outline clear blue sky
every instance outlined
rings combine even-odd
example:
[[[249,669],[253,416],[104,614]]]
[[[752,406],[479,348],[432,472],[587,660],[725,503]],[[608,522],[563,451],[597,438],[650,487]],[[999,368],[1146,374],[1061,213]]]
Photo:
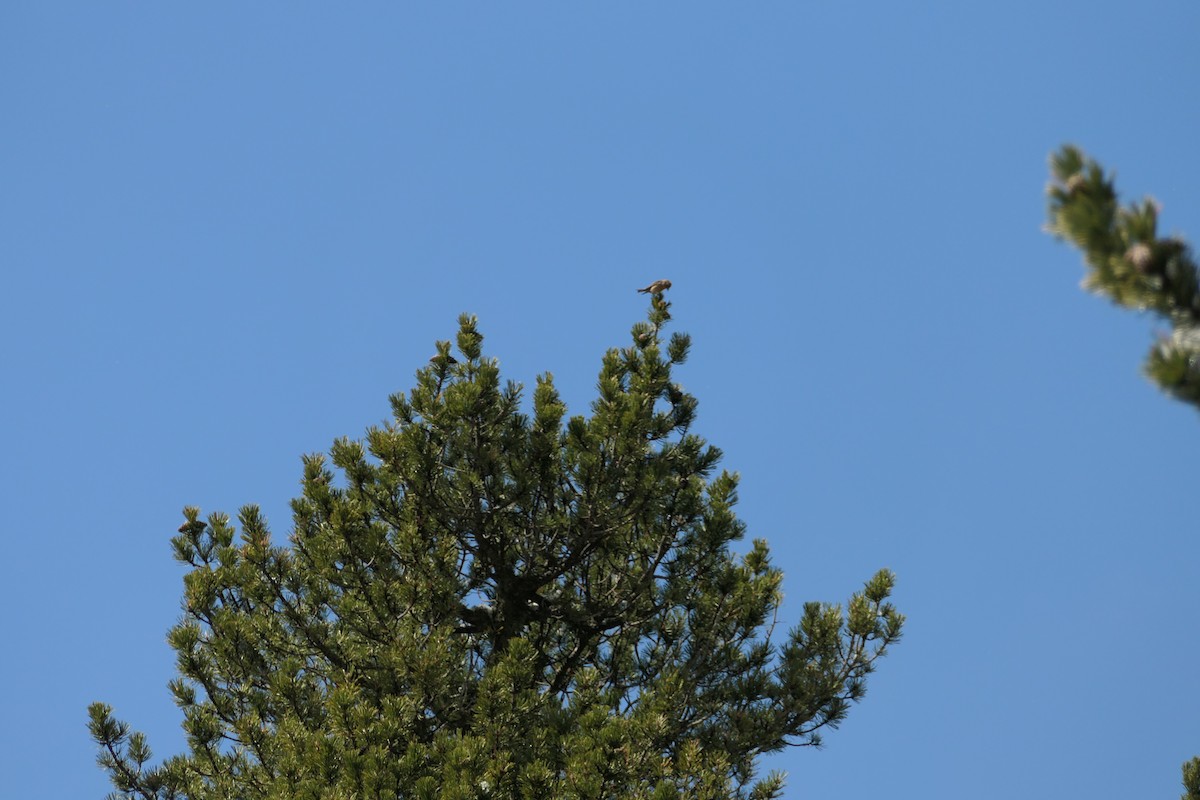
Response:
[[[1041,232],[1048,151],[1072,140],[1116,170],[1129,197],[1152,193],[1163,202],[1165,229],[1200,237],[1200,156],[1197,152],[1200,6],[1194,2],[825,3],[423,4],[6,2],[0,10],[0,338],[3,516],[0,772],[9,797],[102,797],[109,789],[84,728],[88,702],[106,700],[165,756],[183,746],[165,683],[175,674],[164,634],[178,615],[182,573],[168,549],[185,503],[228,512],[257,501],[285,538],[302,455],[379,422],[462,310],[474,312],[507,377],[525,382],[550,369],[574,411],[586,411],[604,348],[622,344],[647,305],[634,288],[667,276],[677,327],[694,335],[693,357],[678,376],[700,400],[699,429],[743,476],[740,513],[786,573],[785,621],[795,622],[805,600],[842,601],[880,566],[894,569],[908,633],[872,679],[868,695],[821,750],[790,750],[769,764],[790,771],[788,798],[1177,797],[1180,762],[1200,752],[1196,481],[1200,416],[1160,394],[1137,372],[1155,325],[1079,291],[1080,257]]]

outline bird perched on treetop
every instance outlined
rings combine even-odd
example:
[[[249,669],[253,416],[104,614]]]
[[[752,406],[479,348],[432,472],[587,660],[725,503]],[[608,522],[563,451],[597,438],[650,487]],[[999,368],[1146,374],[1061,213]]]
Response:
[[[670,280],[660,279],[641,289],[637,290],[640,293],[645,293],[658,294],[670,288],[672,284]]]

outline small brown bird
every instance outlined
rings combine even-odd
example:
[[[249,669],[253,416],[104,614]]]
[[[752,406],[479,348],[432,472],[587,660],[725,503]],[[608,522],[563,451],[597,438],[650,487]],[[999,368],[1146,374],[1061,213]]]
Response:
[[[672,287],[672,284],[670,280],[660,279],[641,289],[637,290],[640,293],[645,293],[658,294]]]

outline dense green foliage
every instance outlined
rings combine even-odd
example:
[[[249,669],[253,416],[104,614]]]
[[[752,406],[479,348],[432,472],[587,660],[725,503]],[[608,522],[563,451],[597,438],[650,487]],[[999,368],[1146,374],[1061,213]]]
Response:
[[[1183,784],[1186,792],[1181,796],[1181,800],[1200,800],[1200,757],[1196,757],[1187,762],[1183,766]]]
[[[1049,205],[1048,231],[1080,247],[1089,270],[1084,282],[1085,288],[1106,295],[1118,304],[1135,309],[1153,311],[1171,325],[1171,334],[1161,337],[1151,349],[1144,366],[1148,376],[1174,397],[1200,407],[1200,281],[1190,248],[1179,238],[1158,236],[1158,205],[1151,199],[1122,207],[1118,200],[1112,177],[1075,147],[1065,146],[1051,158],[1052,182],[1048,189]]]
[[[1065,146],[1051,157],[1052,181],[1047,190],[1049,201],[1049,232],[1080,247],[1089,268],[1083,287],[1110,297],[1116,303],[1139,310],[1153,310],[1172,325],[1172,334],[1160,338],[1150,351],[1144,368],[1148,376],[1174,397],[1200,407],[1200,277],[1188,244],[1175,237],[1160,238],[1157,231],[1158,205],[1151,199],[1121,208],[1112,178],[1095,162],[1073,146]],[[1200,756],[1183,765],[1184,800],[1200,800]]]
[[[670,304],[653,294],[648,321],[633,326],[631,346],[605,354],[591,415],[567,417],[550,375],[539,377],[527,414],[519,385],[502,383],[496,360],[485,357],[474,318],[461,317],[456,359],[444,341],[410,393],[392,396],[393,421],[368,431],[364,441],[338,440],[329,465],[320,454],[305,458],[302,496],[293,501],[294,529],[288,546],[276,546],[256,506],[239,514],[240,538],[227,517],[190,508],[173,544],[177,559],[187,564],[183,618],[168,636],[180,671],[170,688],[183,715],[189,751],[154,766],[145,740],[98,702],[91,707],[91,730],[120,797],[209,799],[460,798],[766,798],[780,795],[782,775],[756,776],[756,757],[792,745],[818,743],[821,729],[836,726],[864,691],[864,679],[901,630],[902,618],[887,601],[894,577],[882,570],[845,607],[809,602],[799,625],[784,637],[773,636],[782,580],[762,539],[733,552],[745,529],[734,513],[737,476],[715,469],[721,454],[691,431],[697,402],[671,378],[690,350],[688,336],[661,337]]]

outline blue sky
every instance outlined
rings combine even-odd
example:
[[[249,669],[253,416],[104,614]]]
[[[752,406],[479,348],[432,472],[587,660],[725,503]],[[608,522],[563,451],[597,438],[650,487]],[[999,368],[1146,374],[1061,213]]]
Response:
[[[693,334],[693,355],[677,376],[701,400],[698,429],[742,476],[740,513],[787,574],[784,621],[795,622],[806,600],[842,601],[880,566],[895,569],[908,633],[871,680],[868,695],[821,750],[790,750],[767,764],[790,772],[787,797],[1177,797],[1180,762],[1200,752],[1194,462],[1200,419],[1139,377],[1155,324],[1080,292],[1080,257],[1042,232],[1047,153],[1072,140],[1116,170],[1128,198],[1152,192],[1164,205],[1164,229],[1200,237],[1196,95],[1200,6],[1190,2],[604,4],[57,3],[10,0],[0,11],[0,222],[4,520],[0,766],[10,796],[102,797],[109,789],[85,730],[87,703],[106,700],[165,756],[183,745],[166,685],[174,665],[163,635],[178,615],[181,575],[168,547],[185,503],[213,512],[259,502],[283,539],[302,455],[380,421],[463,311],[474,313],[506,376],[527,383],[549,369],[573,411],[585,412],[605,348],[622,345],[647,303],[632,289],[667,276],[677,329]]]

